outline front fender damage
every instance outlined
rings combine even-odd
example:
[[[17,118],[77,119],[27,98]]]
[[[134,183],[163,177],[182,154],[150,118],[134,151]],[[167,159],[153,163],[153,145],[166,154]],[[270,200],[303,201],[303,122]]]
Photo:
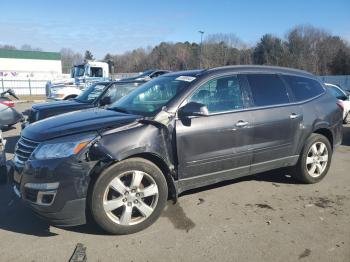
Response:
[[[143,119],[124,126],[112,129],[106,130],[100,133],[100,137],[93,144],[90,148],[88,154],[90,161],[100,161],[102,168],[131,157],[143,157],[155,163],[163,172],[166,177],[171,195],[171,196],[176,202],[177,196],[177,189],[175,180],[177,179],[177,173],[175,167],[176,159],[174,158],[175,146],[172,138],[174,134],[173,133],[172,125],[167,126],[157,121]]]

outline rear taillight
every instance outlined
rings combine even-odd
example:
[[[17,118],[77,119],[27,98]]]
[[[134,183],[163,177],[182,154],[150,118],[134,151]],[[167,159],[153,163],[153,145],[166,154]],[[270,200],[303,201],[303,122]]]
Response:
[[[14,107],[14,102],[13,101],[9,101],[5,100],[7,101],[0,101],[0,103],[1,103],[9,107]]]
[[[344,110],[344,102],[342,100],[338,100],[337,103],[338,107],[340,108],[343,113]]]

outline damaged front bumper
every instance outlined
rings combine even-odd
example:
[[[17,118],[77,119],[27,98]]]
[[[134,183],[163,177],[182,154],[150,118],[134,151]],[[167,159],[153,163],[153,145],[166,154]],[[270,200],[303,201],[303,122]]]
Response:
[[[29,160],[23,165],[12,161],[12,179],[15,193],[25,201],[35,213],[53,225],[66,226],[72,226],[84,224],[86,221],[86,200],[87,192],[90,180],[90,173],[93,168],[92,164],[72,156],[68,158],[43,160]]]

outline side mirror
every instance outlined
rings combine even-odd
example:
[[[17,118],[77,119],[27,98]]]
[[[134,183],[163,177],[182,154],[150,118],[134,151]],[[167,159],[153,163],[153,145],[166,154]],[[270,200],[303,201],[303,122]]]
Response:
[[[106,96],[102,98],[99,103],[101,107],[102,106],[103,106],[111,104],[112,100],[111,102],[111,98],[110,96]]]
[[[183,117],[198,116],[208,116],[209,114],[209,112],[207,106],[203,104],[195,102],[191,102],[179,109],[179,117]]]

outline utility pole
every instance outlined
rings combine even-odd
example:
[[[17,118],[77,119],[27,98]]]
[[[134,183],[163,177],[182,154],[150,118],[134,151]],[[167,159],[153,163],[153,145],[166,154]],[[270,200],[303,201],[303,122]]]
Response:
[[[201,35],[200,47],[199,58],[199,67],[201,70],[202,66],[202,43],[204,31],[200,31],[202,30],[198,31]]]

